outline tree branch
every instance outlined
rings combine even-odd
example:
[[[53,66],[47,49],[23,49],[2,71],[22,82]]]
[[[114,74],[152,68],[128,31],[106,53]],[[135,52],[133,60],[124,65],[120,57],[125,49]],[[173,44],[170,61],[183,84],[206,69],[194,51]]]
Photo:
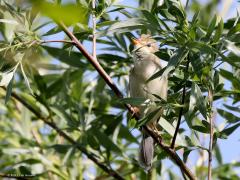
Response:
[[[73,33],[68,30],[64,23],[60,22],[59,25],[60,26],[61,26],[63,30],[67,35],[75,44],[75,45],[80,52],[81,50],[81,52],[94,67],[100,75],[105,81],[112,90],[113,90],[117,97],[122,98],[123,96],[119,89],[117,87],[113,82],[109,75],[108,75],[99,63],[95,60],[93,56],[91,56],[83,46],[74,35]],[[170,156],[173,160],[191,180],[195,180],[196,179],[192,172],[191,171],[183,162],[179,157],[176,152],[167,146],[162,143],[162,141],[161,137],[151,130],[146,126],[143,126],[143,127],[154,139],[157,144]],[[131,105],[127,104],[125,104],[126,107],[131,114],[133,114],[133,117],[138,120],[139,118]]]
[[[212,158],[213,142],[213,123],[212,110],[213,96],[213,92],[211,88],[212,87],[209,87],[208,92],[208,100],[210,108],[210,111],[208,117],[208,121],[210,124],[210,133],[209,137],[210,135],[209,143],[208,156],[209,154],[208,163],[208,180],[211,180],[212,179],[211,175],[212,177]]]
[[[173,149],[175,149],[175,143],[177,136],[180,126],[181,122],[181,118],[183,114],[183,112],[184,106],[183,106],[185,102],[186,88],[186,81],[184,84],[182,96],[181,105],[182,105],[180,109],[178,118],[177,123],[177,124],[174,134],[170,148],[171,147]],[[188,62],[187,60],[186,70],[185,74],[188,72],[189,64],[189,55],[188,57]],[[186,80],[186,75],[184,75],[185,76],[184,80],[185,78]]]
[[[124,180],[124,178],[119,174],[115,171],[103,164],[100,160],[96,158],[97,156],[96,154],[88,152],[88,150],[84,147],[82,146],[73,139],[58,127],[53,121],[49,121],[48,118],[43,117],[40,112],[35,109],[29,104],[21,97],[15,93],[13,91],[11,95],[13,97],[26,107],[29,110],[38,118],[55,130],[56,132],[73,145],[90,159],[100,168],[108,174],[116,179],[120,180]],[[0,88],[4,89],[6,92],[6,88],[2,87]]]
[[[93,27],[92,33],[92,37],[93,35],[92,40],[92,50],[93,58],[97,59],[96,54],[96,33],[95,35],[96,31],[96,23],[95,8],[96,4],[95,0],[92,0],[92,27],[93,25],[92,29]]]

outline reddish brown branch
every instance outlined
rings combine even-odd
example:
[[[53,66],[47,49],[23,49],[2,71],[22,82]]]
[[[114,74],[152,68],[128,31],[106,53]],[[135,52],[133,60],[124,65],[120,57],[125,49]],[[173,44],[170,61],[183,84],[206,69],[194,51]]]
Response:
[[[74,35],[74,34],[70,32],[67,28],[64,23],[60,22],[59,24],[62,28],[63,30],[67,35],[74,43],[77,48],[87,59],[93,65],[100,75],[105,81],[108,85],[114,92],[118,97],[122,98],[123,96],[119,89],[116,86],[113,82],[112,80],[102,67],[94,58],[92,55],[90,55],[84,47],[78,40]]]
[[[95,0],[92,0],[92,36],[93,34],[92,43],[92,54],[95,59],[97,59],[96,52],[96,19],[95,12],[96,14],[95,9],[96,4]]]
[[[60,22],[59,24],[67,35],[74,43],[75,45],[87,59],[94,67],[100,75],[105,81],[112,90],[113,90],[117,97],[122,98],[123,96],[119,89],[117,87],[113,82],[109,75],[108,75],[99,63],[95,60],[93,56],[91,56],[83,46],[74,35],[73,33],[68,30],[64,23]],[[162,143],[161,137],[156,134],[145,126],[142,127],[154,138],[154,139],[163,150],[168,153],[168,154],[173,160],[189,178],[189,179],[194,180],[196,179],[192,172],[191,171],[183,162],[179,157],[176,152],[167,146]],[[133,107],[130,106],[132,105],[127,104],[125,105],[129,112],[138,120],[139,118],[135,112]]]

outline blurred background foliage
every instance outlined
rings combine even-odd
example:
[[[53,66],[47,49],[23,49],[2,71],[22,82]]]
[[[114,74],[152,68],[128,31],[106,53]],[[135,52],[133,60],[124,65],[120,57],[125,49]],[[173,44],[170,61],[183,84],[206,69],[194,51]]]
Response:
[[[239,77],[240,57],[240,31],[239,14],[229,19],[223,19],[225,13],[218,10],[221,4],[223,9],[229,8],[232,1],[211,0],[204,3],[196,0],[179,1],[175,0],[139,0],[132,1],[100,0],[96,1],[96,9],[92,8],[91,0],[79,0],[71,1],[51,0],[47,1],[39,0],[0,0],[0,86],[5,88],[0,88],[0,127],[1,131],[0,136],[0,174],[21,174],[34,175],[34,179],[112,179],[100,169],[72,144],[40,119],[45,119],[54,123],[88,151],[92,153],[106,166],[113,169],[127,179],[146,179],[147,175],[137,163],[138,146],[140,135],[136,123],[126,111],[123,102],[134,104],[140,103],[138,99],[117,99],[113,93],[82,54],[71,44],[57,22],[61,20],[71,28],[74,34],[91,53],[92,31],[92,14],[96,16],[97,56],[100,63],[127,98],[128,92],[128,73],[132,64],[131,53],[133,48],[129,39],[144,33],[149,33],[159,42],[160,50],[156,53],[166,64],[165,69],[155,74],[152,78],[156,78],[164,74],[169,76],[169,94],[167,103],[159,100],[158,105],[165,107],[164,118],[160,123],[163,139],[166,144],[170,144],[179,112],[183,85],[187,88],[183,119],[177,141],[177,153],[191,169],[199,179],[206,179],[207,173],[207,156],[209,129],[209,123],[207,117],[211,111],[207,97],[207,89],[212,88],[214,96],[213,110],[214,114],[214,140],[213,179],[239,179],[239,156],[232,162],[224,162],[222,158],[226,155],[218,144],[219,139],[228,141],[228,137],[237,130],[240,125],[239,117],[240,81]],[[161,149],[157,147],[152,179],[181,179],[181,173],[176,166]],[[53,40],[64,40],[66,43],[50,42]],[[225,147],[237,150],[237,145]],[[21,100],[14,98],[10,95],[17,95]],[[31,108],[38,113],[32,113]]]

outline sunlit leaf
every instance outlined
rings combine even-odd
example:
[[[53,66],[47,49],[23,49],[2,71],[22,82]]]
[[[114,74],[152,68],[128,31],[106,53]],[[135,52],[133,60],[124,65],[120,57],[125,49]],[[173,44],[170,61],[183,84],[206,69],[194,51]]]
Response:
[[[14,75],[14,71],[9,71],[1,74],[0,86],[7,86],[10,82],[12,79]]]
[[[59,22],[63,22],[68,25],[75,24],[73,23],[78,23],[87,24],[88,16],[88,9],[82,5],[80,4],[66,4],[60,5],[62,4],[56,4],[50,3],[44,0],[35,0],[31,2],[34,4],[34,5],[36,9],[37,9],[45,15],[53,19],[54,21]]]

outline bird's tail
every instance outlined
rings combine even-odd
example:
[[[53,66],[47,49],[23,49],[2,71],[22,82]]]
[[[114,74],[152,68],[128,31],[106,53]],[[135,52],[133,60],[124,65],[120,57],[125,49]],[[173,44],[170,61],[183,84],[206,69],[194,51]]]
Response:
[[[140,165],[146,170],[150,170],[152,165],[152,163],[154,152],[154,139],[150,136],[143,130],[143,134],[142,141],[140,145],[139,158]]]

